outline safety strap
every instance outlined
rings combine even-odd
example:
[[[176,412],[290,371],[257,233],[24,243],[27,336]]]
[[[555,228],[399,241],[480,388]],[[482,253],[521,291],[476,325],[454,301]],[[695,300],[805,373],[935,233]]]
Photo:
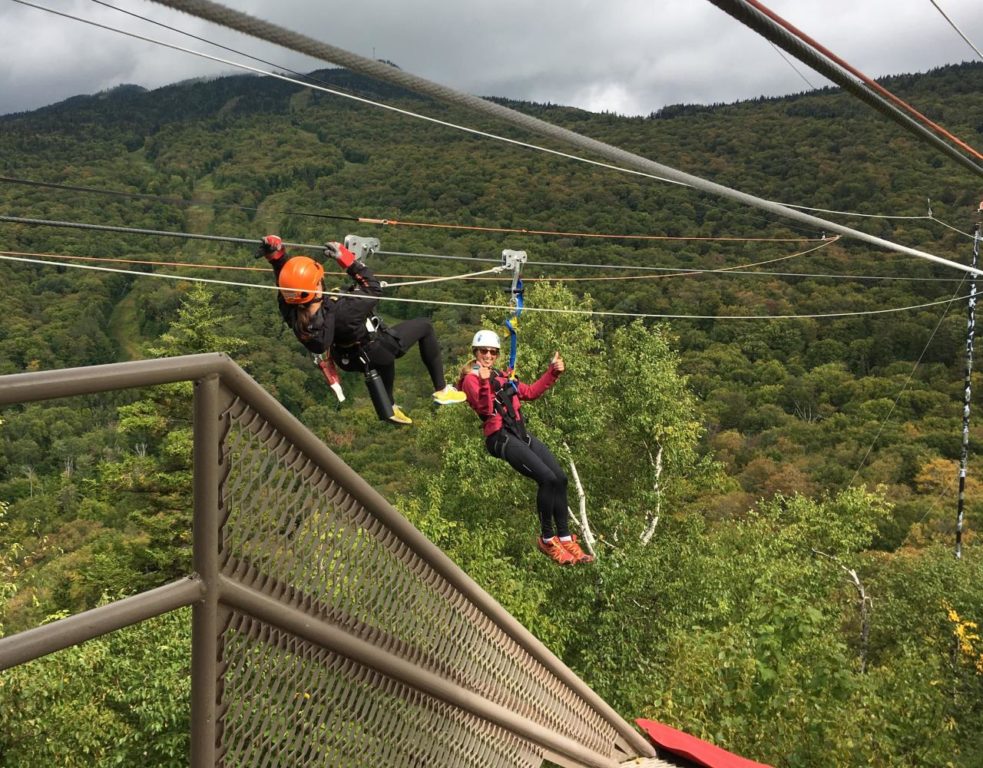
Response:
[[[513,296],[513,310],[511,315],[506,319],[505,324],[509,332],[510,336],[509,369],[509,378],[515,378],[515,371],[517,359],[518,336],[519,320],[523,307],[524,302],[523,293],[523,285],[520,278],[516,283],[512,290]]]
[[[504,250],[502,254],[504,268],[512,270],[513,276],[510,291],[511,295],[510,304],[512,310],[504,322],[510,334],[510,349],[508,367],[509,378],[514,380],[517,360],[518,336],[519,321],[524,305],[523,285],[520,275],[522,264],[526,263],[527,257],[525,251]]]
[[[494,393],[494,409],[502,419],[504,428],[525,442],[529,442],[528,434],[526,430],[524,422],[513,406],[512,399],[513,395],[517,393],[517,381],[513,376],[505,385],[499,384],[498,377],[504,377],[504,373],[494,369],[489,381]]]

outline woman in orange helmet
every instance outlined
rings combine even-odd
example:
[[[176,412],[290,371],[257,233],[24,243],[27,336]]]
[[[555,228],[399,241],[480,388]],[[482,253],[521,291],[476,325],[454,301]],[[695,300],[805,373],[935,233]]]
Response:
[[[464,394],[445,382],[439,346],[432,323],[426,318],[416,318],[388,327],[374,314],[383,288],[369,268],[341,243],[331,242],[326,244],[324,255],[333,258],[355,283],[337,295],[323,295],[324,267],[309,257],[288,255],[280,237],[269,235],[264,237],[257,252],[271,263],[279,290],[278,305],[284,321],[308,350],[316,354],[328,353],[342,370],[364,372],[370,368],[378,372],[393,409],[388,419],[393,424],[408,425],[413,421],[392,401],[396,360],[417,344],[434,386],[433,401],[440,405],[464,402]]]

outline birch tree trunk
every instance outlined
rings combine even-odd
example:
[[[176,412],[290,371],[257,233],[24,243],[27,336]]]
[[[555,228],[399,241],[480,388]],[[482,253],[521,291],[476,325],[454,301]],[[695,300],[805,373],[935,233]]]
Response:
[[[575,514],[570,510],[574,517],[578,521],[581,531],[581,539],[585,549],[596,558],[598,554],[595,548],[596,540],[591,530],[586,510],[586,496],[574,461],[568,445],[564,441],[563,446],[569,458],[569,464],[578,499],[578,510]]]
[[[648,545],[654,533],[658,523],[661,512],[661,476],[663,469],[663,446],[659,444],[656,456],[653,458],[649,450],[649,456],[654,472],[653,490],[656,498],[655,509],[647,512],[647,519],[645,529],[641,535],[640,539],[643,545]]]

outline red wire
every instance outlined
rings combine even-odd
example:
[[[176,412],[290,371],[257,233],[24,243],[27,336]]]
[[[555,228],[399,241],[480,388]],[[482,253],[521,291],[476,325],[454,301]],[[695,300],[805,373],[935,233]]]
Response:
[[[358,222],[363,223],[393,226],[407,226],[446,229],[455,229],[490,232],[494,232],[591,238],[624,239],[655,240],[661,241],[672,240],[703,241],[760,242],[809,242],[823,238],[790,238],[679,236],[611,234],[578,232],[571,232],[517,228],[485,227],[481,226],[405,221],[359,217]]]
[[[913,107],[881,86],[870,78],[847,63],[816,41],[756,0],[747,0],[748,4],[754,7],[782,26],[787,30],[860,79],[870,87],[910,113],[915,116],[942,136],[946,137],[978,159],[983,160],[983,155],[951,133],[922,114]]]

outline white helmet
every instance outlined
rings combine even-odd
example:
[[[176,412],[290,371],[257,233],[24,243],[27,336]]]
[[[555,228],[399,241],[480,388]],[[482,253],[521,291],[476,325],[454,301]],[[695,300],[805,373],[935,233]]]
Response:
[[[474,336],[471,345],[472,349],[477,348],[488,348],[501,349],[501,344],[498,334],[493,331],[487,330],[479,330]]]

